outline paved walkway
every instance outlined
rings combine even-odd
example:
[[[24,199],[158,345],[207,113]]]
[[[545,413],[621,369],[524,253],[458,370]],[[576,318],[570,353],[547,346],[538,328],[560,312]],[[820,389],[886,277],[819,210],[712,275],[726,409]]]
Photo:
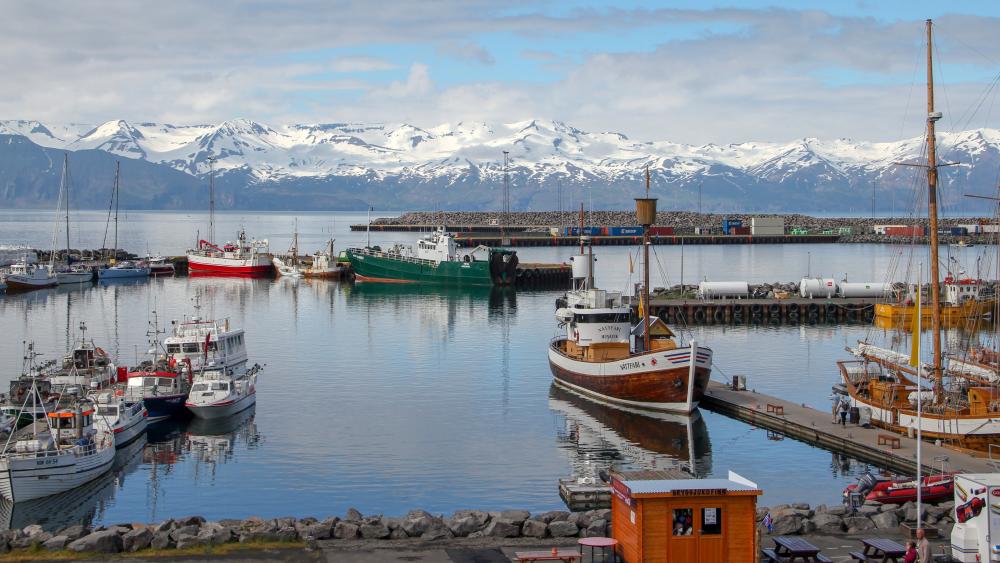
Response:
[[[866,428],[850,424],[845,427],[832,423],[832,414],[764,394],[750,391],[733,391],[728,385],[712,382],[702,404],[704,408],[725,414],[829,450],[850,455],[903,473],[914,474],[916,467],[916,439],[877,428]],[[941,467],[940,459],[947,458],[944,469],[971,473],[998,472],[986,457],[977,457],[963,451],[935,445],[925,440],[921,452],[924,468],[939,471]],[[878,445],[879,434],[889,434],[900,439],[900,447],[896,450],[887,445]],[[768,405],[781,407],[783,414],[769,412]]]

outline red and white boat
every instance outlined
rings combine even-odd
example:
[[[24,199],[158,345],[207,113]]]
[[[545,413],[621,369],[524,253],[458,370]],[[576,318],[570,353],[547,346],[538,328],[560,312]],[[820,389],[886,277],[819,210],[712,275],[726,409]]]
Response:
[[[882,504],[904,504],[908,502],[915,502],[917,498],[917,491],[916,480],[911,478],[894,479],[875,476],[869,472],[858,478],[858,483],[847,486],[843,492],[845,504],[849,504],[850,493],[856,492],[862,495],[865,500],[872,501]],[[922,477],[921,500],[926,503],[946,502],[953,499],[954,491],[954,473],[944,473]]]
[[[187,255],[189,272],[196,274],[239,275],[266,275],[274,272],[267,240],[248,239],[244,230],[240,230],[236,241],[224,244],[221,248],[206,240],[200,240],[198,249],[190,250]]]
[[[9,290],[28,290],[52,287],[56,287],[59,283],[57,275],[49,268],[35,264],[29,262],[25,256],[20,261],[11,265],[8,272],[4,277],[7,286]]]

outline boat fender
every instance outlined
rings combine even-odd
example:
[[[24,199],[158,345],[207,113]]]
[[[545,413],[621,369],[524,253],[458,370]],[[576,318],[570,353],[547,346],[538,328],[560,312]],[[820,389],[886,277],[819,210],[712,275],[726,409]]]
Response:
[[[579,332],[578,330],[574,330],[573,333],[574,341],[579,342]]]

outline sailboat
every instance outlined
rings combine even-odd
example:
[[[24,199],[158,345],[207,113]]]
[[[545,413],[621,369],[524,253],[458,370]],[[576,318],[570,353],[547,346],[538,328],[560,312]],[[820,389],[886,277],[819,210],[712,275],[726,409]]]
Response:
[[[595,288],[593,275],[594,259],[592,247],[587,255],[582,248],[589,237],[581,237],[581,253],[573,258],[574,289],[567,293],[564,306],[556,310],[556,317],[566,333],[551,340],[548,352],[550,366],[556,383],[590,397],[629,407],[662,411],[689,413],[696,409],[706,390],[711,373],[712,349],[692,343],[683,346],[660,318],[649,316],[649,228],[655,221],[657,199],[636,198],[638,224],[643,225],[643,281],[640,298],[638,323],[632,325],[632,307],[624,301],[622,293]],[[646,181],[648,197],[649,173],[647,168]]]
[[[299,260],[297,223],[294,231],[292,244],[287,255],[283,257],[276,256],[271,260],[274,266],[279,275],[288,277],[299,278],[303,277],[304,273]]]
[[[115,255],[110,260],[110,266],[98,270],[99,279],[141,278],[150,276],[150,270],[149,266],[142,262],[124,261],[118,262]],[[118,244],[118,220],[119,198],[120,174],[120,163],[116,163],[116,169],[113,193],[114,207],[114,242],[113,246],[115,254],[117,254]]]
[[[68,154],[65,154],[60,191],[60,202],[65,202],[65,217],[66,245],[65,264],[56,265],[56,254],[54,246],[51,254],[50,269],[53,270],[60,285],[85,283],[93,281],[93,272],[88,268],[72,266],[70,250],[70,207]]]
[[[941,330],[945,320],[944,309],[941,305],[941,282],[939,260],[937,202],[938,165],[936,160],[935,125],[942,115],[934,109],[932,50],[932,21],[926,20],[927,44],[927,164],[921,166],[927,170],[928,212],[930,227],[930,281],[929,302],[933,358],[930,365],[919,361],[917,354],[920,330],[923,319],[923,296],[918,286],[915,296],[916,301],[911,309],[915,346],[909,355],[861,341],[856,348],[847,349],[858,359],[838,362],[839,370],[852,405],[870,410],[872,423],[877,426],[901,433],[914,432],[918,435],[950,442],[958,446],[986,451],[1000,436],[1000,391],[996,385],[995,370],[969,362],[949,360],[948,367],[944,365]],[[923,386],[923,374],[927,374],[934,384],[930,390]]]

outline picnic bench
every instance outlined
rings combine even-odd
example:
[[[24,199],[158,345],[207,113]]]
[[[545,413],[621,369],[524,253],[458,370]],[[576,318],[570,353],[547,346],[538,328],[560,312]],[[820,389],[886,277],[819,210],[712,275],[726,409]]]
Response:
[[[890,445],[892,449],[899,449],[901,445],[900,437],[889,434],[878,434],[878,445]]]
[[[545,561],[563,561],[569,563],[574,563],[578,561],[582,558],[581,552],[573,550],[551,550],[547,551],[515,552],[515,558],[520,562]]]
[[[850,557],[855,560],[862,563],[869,563],[873,562],[886,563],[890,562],[897,563],[905,556],[905,547],[902,545],[892,540],[879,538],[872,538],[868,539],[863,539],[864,550],[860,552],[849,552]]]
[[[783,405],[779,405],[768,403],[766,407],[766,412],[770,413],[774,413],[775,415],[779,415],[784,416],[784,409]]]
[[[819,563],[832,563],[832,560],[820,553],[821,550],[802,538],[790,536],[779,536],[774,538],[775,548],[771,549],[762,549],[764,559],[772,563],[792,563],[796,561]]]

